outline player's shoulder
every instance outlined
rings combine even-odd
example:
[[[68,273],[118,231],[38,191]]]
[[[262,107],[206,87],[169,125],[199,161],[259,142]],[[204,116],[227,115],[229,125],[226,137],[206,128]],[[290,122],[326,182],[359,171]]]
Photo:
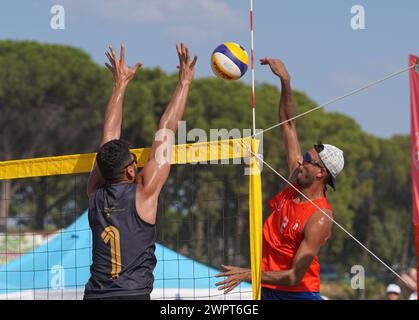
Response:
[[[291,185],[287,187],[282,190],[269,200],[269,205],[272,211],[280,205],[281,206],[287,201],[294,199],[296,194],[300,187],[298,184],[293,184],[291,187]]]
[[[313,213],[308,219],[307,222],[307,226],[310,226],[324,228],[330,228],[333,224],[334,215],[332,210],[327,208],[323,208],[325,209],[318,210]]]
[[[328,209],[321,209],[323,210],[318,210],[311,215],[306,224],[303,231],[305,240],[306,239],[309,241],[314,241],[314,243],[318,243],[325,244],[330,237],[332,232],[333,226],[333,214],[332,210]]]

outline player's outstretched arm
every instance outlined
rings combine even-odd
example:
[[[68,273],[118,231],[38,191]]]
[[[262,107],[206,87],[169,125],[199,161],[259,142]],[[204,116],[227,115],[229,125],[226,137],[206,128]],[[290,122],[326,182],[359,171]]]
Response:
[[[106,67],[111,71],[114,78],[114,85],[113,90],[105,115],[102,136],[100,146],[101,146],[109,141],[120,138],[121,132],[124,96],[127,87],[129,83],[134,77],[137,71],[142,65],[141,63],[137,63],[134,67],[131,68],[126,65],[125,58],[125,46],[121,45],[120,59],[119,60],[114,49],[110,46],[110,53],[106,51],[105,53],[110,63],[105,63]]]
[[[190,85],[194,77],[195,65],[198,57],[194,57],[193,61],[190,60],[188,48],[183,43],[176,45],[179,61],[179,80],[171,99],[162,116],[159,123],[159,129],[155,136],[155,139],[152,145],[149,161],[144,167],[137,179],[137,196],[136,201],[137,211],[142,219],[150,224],[154,224],[156,219],[157,203],[157,198],[169,175],[170,169],[171,150],[174,143],[175,133],[178,127],[178,121],[182,119],[189,91]]]
[[[112,140],[120,138],[121,132],[123,108],[123,103],[125,92],[129,82],[133,79],[137,70],[142,66],[139,62],[132,68],[128,67],[125,62],[125,46],[121,45],[120,59],[118,59],[116,51],[110,46],[110,52],[105,51],[105,53],[110,63],[105,63],[106,67],[111,71],[114,79],[114,84],[112,94],[107,107],[105,115],[101,139],[99,147]],[[97,187],[104,182],[96,163],[95,163],[92,171],[89,177],[87,189],[87,193],[89,196],[93,194]]]
[[[264,58],[260,59],[261,65],[269,65],[272,72],[280,78],[281,82],[281,95],[279,105],[279,122],[281,123],[293,118],[295,115],[295,111],[292,93],[290,76],[283,62],[278,59]],[[301,157],[301,151],[298,139],[295,120],[291,120],[280,126],[287,154],[290,179],[292,177],[295,171],[298,166],[298,162]]]
[[[329,234],[333,224],[331,220],[324,216],[322,212],[318,211],[311,216],[306,225],[304,231],[304,238],[294,258],[291,269],[278,271],[264,271],[261,275],[261,283],[265,284],[285,286],[297,286],[301,281],[314,259],[317,255],[319,250],[324,243]],[[221,265],[224,271],[215,277],[226,277],[225,280],[216,283],[220,290],[224,290],[225,294],[231,291],[235,288],[242,282],[251,282],[251,270],[234,266],[227,266]],[[326,213],[331,217],[331,211],[325,210]]]

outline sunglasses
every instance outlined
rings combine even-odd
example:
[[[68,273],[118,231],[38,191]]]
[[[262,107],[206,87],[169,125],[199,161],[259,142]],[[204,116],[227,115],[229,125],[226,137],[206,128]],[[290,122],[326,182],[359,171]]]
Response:
[[[137,163],[137,156],[133,153],[130,154],[133,156],[133,160],[125,166],[122,168],[125,169],[129,167],[129,166],[135,163]]]
[[[324,166],[320,165],[317,161],[313,160],[311,156],[308,152],[306,152],[303,157],[303,161],[307,163],[309,163],[316,166],[320,168],[323,168],[324,170]]]

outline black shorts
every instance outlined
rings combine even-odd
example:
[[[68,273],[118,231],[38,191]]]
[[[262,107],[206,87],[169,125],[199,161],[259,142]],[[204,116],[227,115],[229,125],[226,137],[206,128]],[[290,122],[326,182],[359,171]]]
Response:
[[[117,296],[101,298],[90,298],[86,299],[84,296],[83,300],[150,300],[150,294],[145,294],[147,295],[139,295],[121,296]]]

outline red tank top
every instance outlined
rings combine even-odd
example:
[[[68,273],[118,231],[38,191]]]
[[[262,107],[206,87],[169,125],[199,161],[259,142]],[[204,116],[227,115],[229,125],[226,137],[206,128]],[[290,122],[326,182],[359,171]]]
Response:
[[[269,203],[271,214],[264,224],[263,229],[262,260],[262,271],[272,271],[287,270],[291,269],[294,257],[303,239],[303,229],[306,222],[318,209],[309,202],[297,204],[293,200],[298,192],[294,188],[288,187],[270,200]],[[316,256],[305,275],[297,286],[285,286],[269,285],[263,284],[262,286],[269,288],[283,291],[300,292],[320,292],[320,266],[318,262],[318,257]],[[332,209],[326,198],[326,196],[312,201],[322,209]],[[330,232],[329,234],[326,240],[330,237]],[[295,187],[300,188],[297,184]]]

